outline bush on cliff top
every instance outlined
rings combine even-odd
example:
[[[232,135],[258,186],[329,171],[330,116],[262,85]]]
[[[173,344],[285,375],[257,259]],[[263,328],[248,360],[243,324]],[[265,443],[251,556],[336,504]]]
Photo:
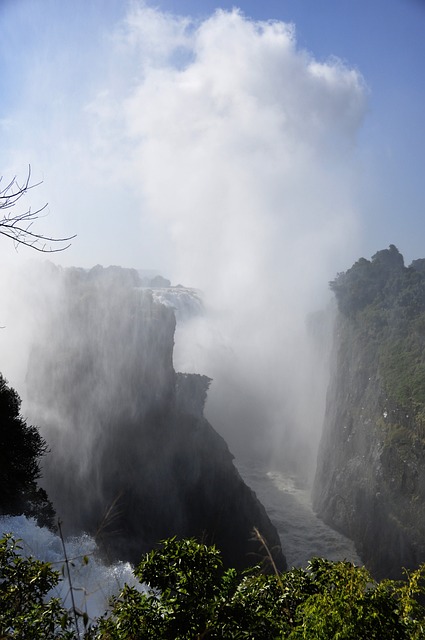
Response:
[[[371,362],[376,364],[378,373],[391,402],[404,410],[404,413],[416,418],[416,433],[410,434],[422,437],[425,409],[425,260],[415,260],[410,267],[405,267],[403,257],[393,244],[388,249],[377,252],[370,261],[362,258],[345,272],[341,273],[330,283],[330,287],[335,294],[340,312],[354,329],[359,339],[369,354]]]

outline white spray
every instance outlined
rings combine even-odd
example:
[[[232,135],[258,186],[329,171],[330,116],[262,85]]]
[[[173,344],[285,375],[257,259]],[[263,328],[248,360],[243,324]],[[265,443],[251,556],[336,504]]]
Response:
[[[201,22],[167,14],[136,1],[108,38],[97,40],[96,74],[90,77],[91,65],[72,58],[72,73],[55,67],[55,55],[48,56],[46,80],[61,77],[61,106],[43,104],[43,141],[36,126],[24,140],[14,137],[19,152],[9,165],[35,152],[52,192],[49,201],[59,216],[68,216],[68,228],[80,236],[84,266],[91,260],[114,263],[154,256],[167,277],[202,290],[207,316],[187,324],[178,337],[178,367],[198,371],[213,378],[207,408],[208,417],[235,450],[248,447],[267,453],[279,442],[279,451],[296,452],[308,444],[314,450],[319,435],[326,384],[326,357],[313,348],[306,317],[326,302],[326,286],[355,242],[358,218],[353,197],[356,135],[365,113],[365,92],[361,75],[336,60],[320,61],[297,47],[295,27],[279,22],[254,22],[238,11],[218,11]],[[25,370],[16,359],[26,341],[9,342],[1,362],[5,374],[25,397],[25,393],[15,380],[15,369]],[[77,70],[84,75],[79,94],[71,93],[65,77],[77,77]],[[18,312],[18,323],[26,334],[28,317]],[[79,264],[74,249],[61,259]],[[136,254],[134,238],[139,238],[140,254]],[[134,226],[135,212],[142,226]]]

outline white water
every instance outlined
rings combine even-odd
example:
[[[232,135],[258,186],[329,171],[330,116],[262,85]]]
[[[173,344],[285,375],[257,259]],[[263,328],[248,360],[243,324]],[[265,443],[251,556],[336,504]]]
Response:
[[[251,487],[264,506],[279,535],[288,567],[305,567],[310,559],[315,556],[325,557],[333,561],[348,560],[358,565],[362,563],[352,541],[332,529],[317,517],[312,508],[309,490],[298,483],[296,477],[284,475],[280,470],[266,471],[254,462],[236,460],[236,465],[245,482]],[[79,611],[87,613],[91,621],[106,612],[110,597],[118,593],[125,583],[143,589],[135,578],[130,564],[122,562],[107,566],[96,557],[96,543],[89,535],[83,535],[65,540],[68,558],[72,561],[71,575],[76,606]],[[47,529],[38,527],[33,519],[23,516],[0,517],[0,534],[9,532],[21,540],[22,553],[52,563],[53,568],[60,572],[64,566],[64,554],[60,538]],[[69,583],[63,578],[51,595],[60,597],[67,608],[71,607]],[[86,555],[90,561],[86,564],[83,559]]]
[[[310,559],[315,556],[325,557],[331,560],[348,560],[357,564],[362,564],[352,541],[330,528],[317,517],[312,509],[309,490],[299,484],[296,478],[275,470],[266,471],[253,461],[242,462],[237,460],[236,465],[245,482],[252,488],[266,509],[271,520],[278,531],[288,567],[305,567]],[[96,542],[87,534],[65,540],[68,558],[72,561],[71,574],[77,610],[88,613],[90,621],[105,613],[111,596],[117,594],[126,583],[142,590],[142,585],[135,579],[130,563],[119,562],[108,566],[96,557]],[[60,572],[64,566],[64,554],[60,538],[47,529],[38,527],[33,519],[29,519],[24,516],[0,517],[0,534],[11,533],[21,541],[22,553],[52,563],[53,568]],[[51,595],[60,597],[67,608],[71,607],[69,583],[63,578]],[[83,559],[86,555],[89,561],[86,565]]]
[[[332,561],[345,560],[351,561],[357,565],[363,564],[357,553],[353,542],[328,526],[316,516],[312,508],[309,489],[301,485],[295,476],[289,476],[277,470],[266,471],[254,462],[236,460],[236,465],[242,477],[255,493],[264,506],[280,537],[283,552],[287,561],[288,567],[305,567],[310,559],[315,556],[324,557]]]
[[[152,288],[148,287],[152,292],[154,299],[166,306],[172,308],[175,314],[177,323],[179,326],[183,323],[193,318],[203,314],[204,310],[201,294],[196,289],[184,287],[180,285],[175,287]]]
[[[96,556],[97,546],[93,538],[84,534],[78,537],[69,538],[65,540],[66,551],[70,565],[75,604],[78,611],[87,613],[91,622],[96,617],[102,615],[107,610],[109,600],[112,595],[117,595],[125,583],[142,589],[141,585],[135,578],[132,571],[132,566],[126,562],[119,562],[109,566],[105,564]],[[61,539],[45,527],[38,527],[34,519],[23,516],[0,517],[0,534],[12,533],[15,539],[19,539],[23,555],[33,557],[39,560],[51,563],[53,568],[61,573],[65,563],[64,554]],[[71,608],[71,601],[69,583],[66,578],[62,578],[58,585],[49,595],[61,598],[66,608]],[[83,561],[86,556],[89,562]]]

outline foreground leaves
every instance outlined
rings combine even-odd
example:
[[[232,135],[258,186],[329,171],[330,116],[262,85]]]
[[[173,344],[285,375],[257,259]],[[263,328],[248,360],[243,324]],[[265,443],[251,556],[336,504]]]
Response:
[[[145,588],[141,590],[125,585],[120,594],[112,599],[110,611],[83,632],[86,640],[198,640],[202,639],[269,640],[277,639],[354,640],[363,639],[396,640],[400,639],[419,640],[425,637],[425,612],[417,597],[424,593],[425,564],[401,582],[387,580],[377,583],[364,567],[357,567],[348,562],[332,562],[319,558],[312,559],[306,569],[293,569],[281,575],[263,575],[258,567],[239,574],[233,569],[224,569],[219,550],[194,541],[171,538],[146,556],[134,572]],[[51,569],[49,564],[20,556],[20,548],[9,535],[0,540],[0,637],[27,639],[80,638],[78,630],[72,627],[72,612],[65,611],[59,600],[47,596],[59,579],[59,574]]]
[[[39,639],[43,638],[47,639],[54,638],[70,639],[76,637],[71,629],[68,612],[64,609],[60,600],[52,597],[46,600],[46,596],[57,584],[59,580],[59,574],[51,569],[50,565],[32,558],[25,558],[20,555],[21,547],[7,534],[0,542],[0,638]]]
[[[294,569],[279,576],[260,574],[258,567],[239,576],[234,569],[224,570],[219,553],[214,547],[207,547],[192,540],[179,541],[172,539],[165,542],[160,550],[154,550],[143,560],[136,571],[137,577],[148,586],[146,593],[142,594],[128,587],[113,601],[111,614],[100,621],[92,636],[95,640],[141,639],[164,639],[183,640],[207,638],[211,640],[226,639],[248,639],[263,640],[278,639],[357,640],[361,638],[386,640],[425,638],[424,610],[416,598],[423,590],[425,566],[408,576],[406,582],[383,581],[376,583],[364,567],[356,567],[348,562],[332,562],[318,558],[312,559],[306,570]]]

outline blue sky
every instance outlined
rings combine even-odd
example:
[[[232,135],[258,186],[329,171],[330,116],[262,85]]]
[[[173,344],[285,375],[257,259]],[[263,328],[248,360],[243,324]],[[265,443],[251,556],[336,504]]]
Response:
[[[139,5],[118,0],[59,2],[52,0],[2,0],[0,7],[1,40],[0,47],[0,161],[5,180],[15,173],[23,177],[29,162],[36,180],[43,179],[43,186],[31,194],[32,207],[49,201],[49,215],[43,223],[45,229],[58,235],[79,233],[71,250],[57,259],[65,264],[118,263],[175,272],[174,245],[189,234],[178,219],[156,218],[155,197],[137,187],[145,181],[141,165],[125,165],[134,149],[131,131],[141,138],[135,122],[138,116],[143,120],[143,106],[139,106],[133,126],[126,125],[125,133],[119,128],[124,114],[109,117],[99,111],[102,104],[109,114],[119,95],[136,96],[143,56],[153,54],[137,44],[130,53],[116,45],[125,16]],[[394,242],[408,260],[424,256],[425,216],[424,174],[425,160],[425,37],[425,3],[420,0],[321,0],[279,0],[236,3],[247,20],[292,22],[296,28],[296,51],[305,51],[320,64],[336,57],[363,76],[365,103],[349,154],[332,161],[347,170],[343,179],[335,174],[335,180],[345,181],[345,194],[355,211],[355,229],[347,223],[347,238],[341,241],[345,251],[330,251],[323,274],[346,268],[360,255],[367,256]],[[165,0],[152,5],[160,16],[190,16],[192,32],[219,8],[230,11],[235,3],[186,0]],[[180,51],[171,47],[173,59],[163,64],[162,73],[173,66]],[[234,153],[235,170],[244,163],[242,148]],[[175,184],[169,196],[170,208],[178,199],[178,188]],[[195,244],[207,222],[203,221],[190,243]],[[14,260],[14,252],[2,242],[3,253]],[[186,199],[181,206],[199,208],[199,198],[192,203]],[[114,171],[111,154],[121,145]],[[211,256],[212,261],[225,260],[219,251]],[[252,249],[248,245],[241,253],[241,259]],[[154,190],[161,180],[150,178]],[[205,184],[206,190],[215,188],[214,181]],[[193,261],[194,271],[201,269],[200,262]],[[190,274],[188,266],[175,273]],[[231,236],[223,238],[223,245],[232,241]],[[190,251],[183,241],[181,253]],[[18,260],[29,253],[21,249]],[[168,237],[169,228],[178,229]],[[147,38],[145,31],[136,37]],[[306,228],[311,223],[306,213]]]

